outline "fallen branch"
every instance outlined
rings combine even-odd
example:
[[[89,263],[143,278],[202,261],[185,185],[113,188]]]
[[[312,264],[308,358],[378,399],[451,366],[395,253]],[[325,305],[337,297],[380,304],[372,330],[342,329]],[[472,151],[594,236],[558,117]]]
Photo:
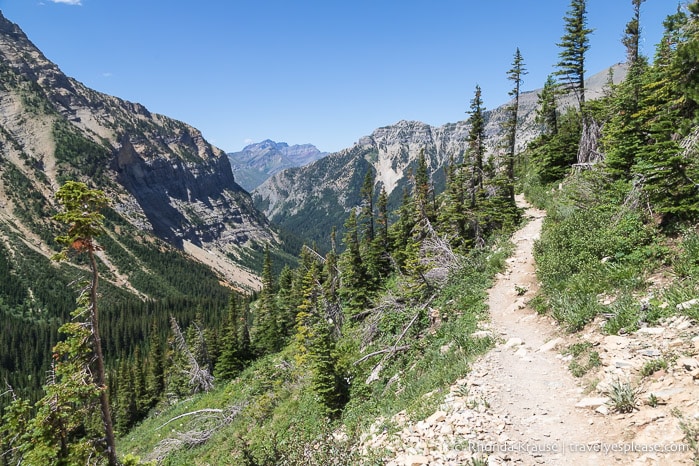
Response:
[[[396,341],[391,349],[374,368],[365,383],[368,384],[377,379],[384,362],[394,354],[397,350],[398,344],[402,339],[410,328],[418,318],[422,310],[426,309],[435,297],[437,295],[433,295],[430,299],[427,300],[415,314],[409,323],[404,329]]]
[[[202,413],[220,413],[224,411],[222,409],[218,409],[208,408],[182,414],[175,417],[169,420],[160,426],[156,428],[156,430],[160,429],[165,426],[172,422],[181,418]]]
[[[372,357],[377,355],[395,351],[396,352],[400,351],[404,351],[409,349],[412,347],[409,345],[403,345],[405,346],[395,347],[395,346],[377,351],[366,355],[361,358],[353,363],[354,366]]]

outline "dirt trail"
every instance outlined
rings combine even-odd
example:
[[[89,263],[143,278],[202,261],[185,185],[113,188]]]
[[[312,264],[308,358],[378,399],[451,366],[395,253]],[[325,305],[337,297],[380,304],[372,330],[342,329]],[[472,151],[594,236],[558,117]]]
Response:
[[[511,238],[516,247],[505,271],[497,276],[488,298],[491,318],[472,338],[491,336],[497,340],[496,346],[472,365],[470,372],[450,386],[438,410],[424,420],[412,421],[401,411],[391,421],[403,426],[402,431],[392,434],[374,429],[363,442],[364,450],[386,449],[393,453],[386,466],[453,466],[469,464],[508,465],[634,465],[694,464],[691,450],[672,450],[673,446],[682,446],[684,434],[673,414],[674,409],[699,422],[699,325],[684,316],[675,316],[658,323],[663,327],[643,328],[627,336],[607,335],[599,331],[603,320],[594,320],[585,331],[573,335],[563,333],[552,317],[539,315],[526,304],[538,291],[533,253],[534,242],[539,238],[545,213],[528,205],[521,197],[517,203],[526,209],[527,223]],[[651,393],[663,400],[656,406],[649,406],[638,398],[635,411],[626,414],[614,413],[606,403],[605,388],[612,380],[626,380],[642,390],[645,400]],[[561,356],[560,351],[581,340],[596,349],[601,365],[581,379],[574,378],[569,369],[570,357]],[[639,375],[639,369],[654,357],[670,361],[665,369],[644,378]],[[647,450],[648,446],[672,447],[668,450]],[[638,447],[632,452],[622,450]]]
[[[526,464],[581,464],[599,465],[612,460],[613,456],[593,452],[577,453],[572,450],[579,448],[591,449],[622,440],[613,436],[599,415],[595,416],[593,411],[574,407],[585,395],[562,361],[556,347],[562,340],[559,335],[560,331],[549,318],[540,316],[524,304],[538,290],[533,253],[533,243],[539,237],[545,212],[528,206],[520,199],[521,206],[527,207],[526,215],[530,221],[512,237],[517,249],[509,260],[508,269],[498,279],[489,293],[489,304],[491,315],[491,330],[503,338],[505,343],[496,347],[474,365],[471,377],[479,379],[483,390],[490,395],[489,402],[495,413],[512,421],[499,437],[498,447],[504,443],[522,451],[512,451],[498,457]]]

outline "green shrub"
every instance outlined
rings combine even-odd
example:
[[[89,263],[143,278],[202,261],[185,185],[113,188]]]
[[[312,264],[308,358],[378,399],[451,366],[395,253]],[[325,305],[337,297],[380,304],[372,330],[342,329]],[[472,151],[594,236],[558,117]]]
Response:
[[[655,359],[645,363],[641,369],[640,373],[643,377],[647,377],[660,370],[668,369],[668,362],[664,359]]]

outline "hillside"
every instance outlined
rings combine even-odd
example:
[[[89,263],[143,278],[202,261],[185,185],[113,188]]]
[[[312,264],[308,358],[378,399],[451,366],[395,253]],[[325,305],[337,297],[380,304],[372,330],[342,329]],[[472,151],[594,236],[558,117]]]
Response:
[[[54,238],[61,230],[50,218],[58,211],[54,193],[67,180],[80,180],[105,191],[111,202],[106,214],[107,234],[100,239],[99,266],[102,272],[106,309],[118,311],[105,330],[106,349],[111,361],[141,344],[153,320],[159,322],[163,337],[168,332],[168,315],[176,315],[184,326],[194,319],[196,309],[209,311],[204,318],[211,323],[225,306],[232,288],[247,292],[259,288],[263,249],[268,244],[278,254],[279,241],[264,216],[254,209],[249,195],[236,183],[224,152],[205,141],[199,131],[188,124],[149,112],[145,107],[91,90],[65,75],[37,49],[19,27],[0,15],[0,275],[0,318],[5,323],[0,330],[0,377],[21,392],[37,389],[44,379],[57,329],[75,307],[76,280],[86,272],[85,264],[53,264],[49,258],[59,250]]]
[[[165,242],[149,256],[149,265],[199,271],[196,277],[179,272],[146,290],[166,292],[157,299],[116,299],[123,290],[109,287],[98,297],[94,277],[79,300],[64,341],[55,346],[41,397],[35,402],[13,395],[0,424],[0,450],[7,464],[124,464],[280,466],[574,464],[697,464],[699,460],[699,342],[699,0],[664,21],[665,32],[652,62],[638,54],[640,2],[626,31],[629,65],[624,80],[585,100],[583,63],[559,62],[559,82],[549,77],[537,100],[536,115],[525,121],[512,107],[486,113],[477,86],[467,122],[436,128],[408,121],[377,130],[352,148],[270,178],[308,184],[310,196],[283,182],[265,208],[287,200],[302,207],[277,211],[314,236],[332,230],[324,245],[301,248],[295,266],[275,267],[272,250],[264,246],[259,292],[246,297],[225,290]],[[70,230],[90,229],[102,221],[110,228],[99,240],[107,254],[120,244],[151,243],[112,209],[97,217],[90,197],[72,201]],[[128,265],[141,256],[111,254],[98,266],[93,259],[92,233],[64,238],[76,254],[88,251],[89,264],[75,256],[73,265],[41,263],[31,273],[43,284],[50,268],[104,274],[107,282],[125,279],[109,270],[112,257]],[[101,368],[99,352],[92,349],[97,303],[110,305],[108,351],[119,356],[108,368],[108,385],[92,375]],[[585,2],[572,1],[563,56],[584,60],[585,38],[592,30],[584,28]],[[15,271],[18,250],[3,257],[0,270],[19,304],[50,294],[48,285],[28,290]],[[46,324],[44,309],[12,306],[13,319]],[[460,147],[465,156],[438,166],[439,148]],[[508,146],[496,151],[497,128],[509,129]],[[3,336],[24,349],[15,332],[3,328]],[[148,332],[147,345],[132,344]],[[16,234],[7,243],[27,244]],[[174,312],[168,334],[165,314]],[[19,348],[7,347],[14,362]],[[339,235],[332,228],[343,219]]]

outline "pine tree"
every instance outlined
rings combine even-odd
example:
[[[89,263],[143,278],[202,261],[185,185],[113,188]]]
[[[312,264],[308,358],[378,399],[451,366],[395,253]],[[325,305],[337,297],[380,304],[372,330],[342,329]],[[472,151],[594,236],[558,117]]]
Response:
[[[146,378],[146,390],[149,398],[148,407],[151,408],[155,406],[164,393],[165,383],[165,376],[164,357],[162,345],[156,322],[154,321],[151,327],[149,339],[149,354],[148,358],[149,364],[149,369]]]
[[[369,248],[368,273],[374,283],[377,285],[390,274],[391,270],[389,229],[388,198],[385,189],[382,188],[377,199],[376,232],[375,237]]]
[[[400,269],[404,268],[405,258],[405,251],[412,236],[412,231],[415,224],[415,218],[414,214],[415,210],[412,199],[407,188],[403,188],[403,192],[401,205],[398,210],[398,220],[389,228],[389,236],[391,240],[391,248],[396,266]]]
[[[356,212],[352,209],[344,225],[346,232],[342,242],[345,244],[345,251],[340,255],[339,264],[341,272],[342,282],[339,293],[346,308],[349,312],[363,310],[369,300],[370,289],[366,286],[368,277],[365,265],[361,256]]]
[[[372,242],[375,234],[374,203],[374,182],[375,180],[373,171],[370,167],[364,179],[360,192],[361,202],[361,208],[359,216],[359,222],[362,226],[362,241],[368,244]]]
[[[113,466],[118,464],[113,428],[106,384],[106,379],[99,325],[99,318],[97,294],[99,277],[95,253],[98,247],[93,239],[102,233],[104,217],[99,211],[108,205],[108,199],[102,191],[89,189],[84,183],[68,181],[56,192],[56,199],[63,205],[63,211],[53,217],[59,221],[70,225],[67,234],[55,238],[58,242],[65,245],[65,249],[54,257],[59,260],[66,258],[69,250],[87,253],[91,274],[91,281],[89,289],[89,312],[92,346],[95,356],[94,372],[95,376],[94,384],[99,390],[99,398],[106,443],[106,454],[109,465]]]
[[[451,247],[465,249],[468,245],[468,231],[469,207],[467,201],[467,184],[466,169],[462,163],[456,165],[452,157],[445,168],[446,176],[446,187],[444,192],[441,197],[442,201],[439,211],[438,222],[440,232],[444,233],[449,238]]]
[[[589,47],[589,36],[593,31],[587,27],[587,13],[585,0],[571,0],[570,9],[564,18],[565,28],[565,33],[557,45],[561,48],[559,55],[560,60],[556,66],[559,70],[555,73],[561,77],[564,87],[576,95],[580,108],[584,113],[585,95],[585,57]]]
[[[295,288],[294,283],[295,278],[294,273],[288,265],[285,265],[280,273],[278,281],[278,290],[276,294],[276,307],[279,313],[280,331],[281,336],[286,340],[293,336],[296,316],[297,311],[297,307],[300,301],[294,291]]]
[[[647,143],[642,146],[634,159],[635,163],[631,168],[631,175],[640,180],[643,191],[647,196],[655,212],[663,215],[663,224],[670,224],[677,220],[693,219],[699,217],[699,192],[696,181],[699,177],[699,166],[696,155],[687,152],[680,147],[679,142],[686,127],[684,122],[691,121],[694,112],[693,106],[682,85],[682,80],[689,71],[678,64],[677,57],[685,40],[684,34],[690,20],[683,12],[679,10],[677,14],[669,16],[664,23],[665,31],[657,50],[654,64],[647,73],[646,82],[643,87],[643,97],[639,104],[638,118],[643,124],[642,130],[647,134]]]
[[[148,399],[146,391],[146,387],[144,367],[143,368],[144,362],[141,353],[140,346],[136,346],[134,349],[132,368],[133,386],[133,391],[131,395],[135,400],[137,417],[136,415],[137,421],[143,418],[147,414],[148,408]]]
[[[304,298],[297,315],[296,340],[297,353],[296,357],[298,365],[310,365],[312,388],[319,401],[326,409],[329,415],[334,415],[338,413],[343,403],[342,391],[339,385],[339,378],[336,372],[336,358],[334,354],[335,344],[325,311],[322,307],[322,289],[320,285],[320,273],[318,265],[315,261],[304,276],[303,282]]]
[[[507,136],[507,160],[506,165],[507,179],[508,183],[506,187],[508,198],[514,203],[515,166],[516,144],[516,136],[518,124],[519,103],[521,88],[523,77],[527,72],[524,66],[524,60],[518,47],[513,58],[512,68],[507,73],[508,80],[513,83],[513,87],[509,94],[512,98],[512,104],[508,106],[506,110],[508,115],[504,125]]]
[[[589,129],[593,128],[591,119],[585,107],[585,59],[586,53],[589,49],[589,39],[592,29],[587,28],[586,0],[571,0],[570,9],[564,18],[565,32],[558,45],[561,49],[559,56],[560,60],[556,65],[558,69],[557,74],[562,79],[564,88],[573,92],[577,99],[581,115],[582,126],[580,136],[581,140],[578,145],[577,163],[590,163],[594,154],[590,149],[592,136]]]
[[[243,368],[243,345],[241,327],[244,326],[236,297],[232,293],[229,299],[227,316],[221,339],[221,353],[215,367],[215,376],[223,380],[230,380],[237,376]]]
[[[634,10],[633,18],[627,23],[622,41],[627,51],[627,63],[632,67],[640,59],[640,46],[639,48],[641,34],[640,17],[640,9],[645,0],[631,0]]]
[[[558,86],[553,76],[549,75],[542,90],[538,95],[536,117],[536,121],[542,128],[542,134],[546,136],[555,136],[558,132],[558,115],[557,104]]]
[[[262,288],[258,302],[255,316],[256,318],[254,337],[254,347],[259,355],[275,353],[281,349],[283,342],[279,325],[275,300],[274,279],[272,269],[271,257],[267,246],[265,251],[262,274]]]
[[[468,144],[469,156],[471,160],[471,184],[470,188],[471,204],[472,208],[476,206],[477,193],[483,190],[485,146],[485,127],[484,110],[480,85],[476,85],[474,96],[470,103],[469,115],[468,122],[470,125],[468,136]]]

